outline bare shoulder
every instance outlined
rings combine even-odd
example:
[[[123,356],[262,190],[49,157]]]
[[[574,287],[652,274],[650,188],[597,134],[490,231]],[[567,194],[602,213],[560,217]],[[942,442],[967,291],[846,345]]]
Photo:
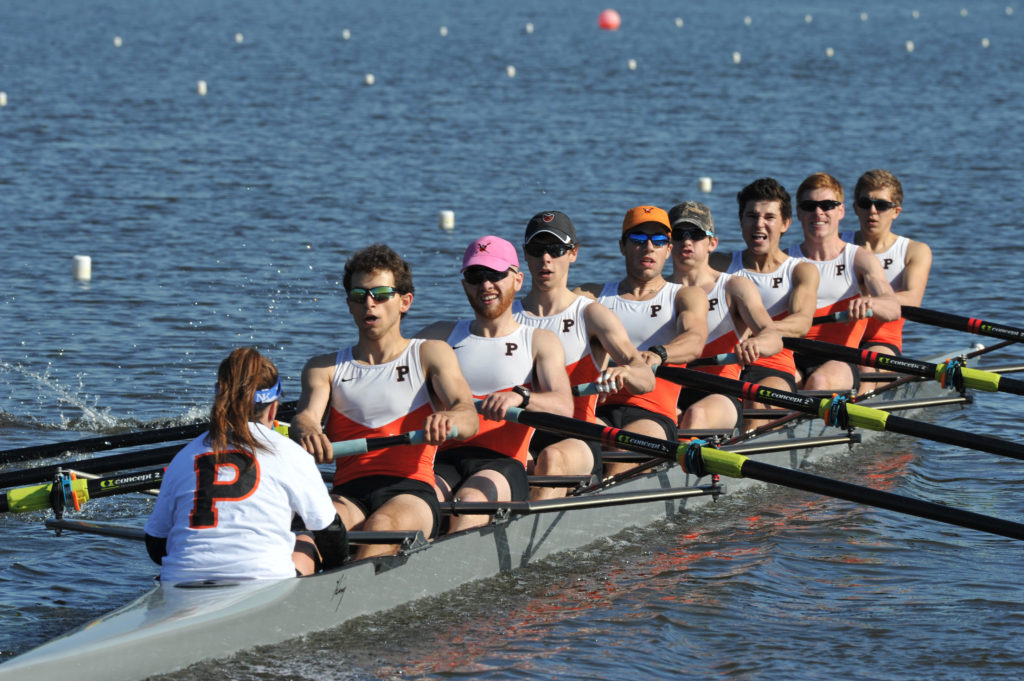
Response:
[[[602,284],[588,283],[577,287],[572,290],[574,294],[595,300],[598,298],[603,288]]]
[[[555,333],[549,330],[540,328],[534,328],[532,339],[533,353],[535,357],[540,356],[549,356],[553,351],[557,349],[560,356],[564,357],[564,351],[561,343]]]
[[[675,299],[677,305],[683,305],[689,308],[698,307],[702,305],[706,308],[708,305],[706,293],[699,286],[681,286],[676,294]]]
[[[456,361],[454,350],[445,341],[434,339],[428,339],[423,342],[420,348],[420,359],[425,369],[451,361]]]
[[[930,258],[932,254],[930,247],[924,241],[910,240],[907,247],[907,258],[908,260],[916,258]]]
[[[760,296],[756,286],[753,282],[745,277],[739,276],[731,276],[727,281],[725,286],[728,293],[734,296],[746,296],[753,295]]]
[[[331,352],[317,355],[309,359],[304,366],[303,372],[308,374],[317,373],[325,371],[332,371],[337,363],[338,352]]]
[[[450,335],[455,326],[456,322],[448,320],[442,321],[434,322],[416,332],[413,336],[417,338],[432,339],[441,341],[445,341]]]
[[[813,281],[813,286],[817,287],[820,276],[818,268],[812,263],[805,261],[801,261],[793,268],[793,278],[796,283],[801,283],[805,282],[809,284]]]

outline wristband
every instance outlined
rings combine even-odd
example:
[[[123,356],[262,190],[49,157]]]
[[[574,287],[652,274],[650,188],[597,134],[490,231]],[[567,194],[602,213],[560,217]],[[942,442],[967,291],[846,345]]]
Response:
[[[518,385],[512,388],[512,392],[514,392],[522,397],[523,401],[519,408],[525,409],[529,403],[531,395],[531,391],[524,386]]]
[[[655,345],[648,348],[648,351],[652,352],[656,354],[660,357],[662,364],[667,364],[668,359],[668,355],[667,351],[663,345]]]

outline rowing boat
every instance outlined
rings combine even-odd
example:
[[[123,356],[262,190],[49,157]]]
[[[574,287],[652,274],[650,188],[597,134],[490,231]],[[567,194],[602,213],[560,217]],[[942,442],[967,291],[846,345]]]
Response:
[[[0,665],[0,680],[29,677],[35,681],[62,681],[70,675],[80,680],[125,681],[173,671],[203,660],[222,658],[259,645],[279,643],[307,633],[324,630],[363,615],[381,612],[425,597],[438,595],[500,572],[524,567],[556,552],[580,548],[631,527],[640,527],[710,503],[723,494],[732,495],[764,483],[745,478],[729,481],[728,488],[707,477],[698,480],[675,465],[663,461],[630,478],[562,499],[501,504],[490,525],[427,542],[418,534],[405,535],[399,555],[356,561],[314,576],[278,581],[209,581],[157,586],[135,601]],[[853,433],[826,426],[822,421],[791,414],[784,425],[727,448],[785,468],[801,468],[847,451],[852,444],[879,436],[874,432]],[[906,377],[883,385],[864,403],[888,411],[914,411],[968,402],[970,396],[949,391],[935,382]],[[89,531],[88,525],[71,521],[49,521],[52,526]],[[355,540],[394,542],[396,537],[363,537],[353,532]],[[457,512],[493,512],[495,508],[461,506]],[[141,530],[126,530],[124,536],[141,536]],[[943,359],[967,351],[943,354]]]

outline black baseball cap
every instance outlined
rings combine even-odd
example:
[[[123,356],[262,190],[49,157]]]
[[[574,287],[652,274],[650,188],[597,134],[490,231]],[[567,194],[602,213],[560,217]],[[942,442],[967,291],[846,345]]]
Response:
[[[537,235],[541,233],[551,234],[564,244],[572,244],[576,242],[576,231],[573,223],[567,215],[558,211],[546,211],[537,214],[529,221],[525,233],[524,243],[528,243]]]

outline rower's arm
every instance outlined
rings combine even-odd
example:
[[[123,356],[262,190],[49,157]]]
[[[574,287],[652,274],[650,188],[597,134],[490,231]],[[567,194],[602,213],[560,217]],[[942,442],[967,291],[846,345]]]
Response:
[[[669,343],[664,346],[668,356],[666,361],[671,364],[680,364],[692,361],[700,356],[707,341],[708,332],[707,321],[709,306],[706,294],[697,286],[683,286],[676,295],[675,304],[677,314],[676,323],[677,336]],[[646,350],[643,354],[646,364],[651,365],[660,364],[661,358],[655,353]]]
[[[640,352],[634,347],[622,322],[605,306],[595,302],[585,307],[584,316],[588,336],[600,343],[600,349],[591,344],[599,368],[605,366],[604,355],[610,357],[617,365],[606,370],[604,380],[622,384],[631,394],[642,394],[652,391],[655,386],[654,373],[644,360]]]
[[[289,425],[289,437],[295,441],[312,454],[319,464],[333,461],[333,452],[330,440],[323,431],[322,425],[324,416],[328,407],[331,393],[331,382],[334,372],[336,355],[332,353],[311,358],[303,368],[301,383],[302,390],[298,403],[296,413]]]
[[[881,265],[876,256],[862,247],[858,247],[854,259],[854,266],[861,293],[861,297],[850,300],[849,312],[852,319],[864,319],[867,315],[867,310],[872,310],[873,316],[882,321],[892,321],[901,317],[901,308],[900,303],[887,280]]]
[[[422,344],[420,351],[421,364],[439,408],[425,419],[422,427],[425,432],[426,441],[431,444],[440,444],[454,428],[457,432],[457,439],[465,440],[475,436],[479,428],[479,420],[475,407],[471,390],[462,373],[455,353],[448,344],[442,341],[428,340]]]
[[[573,413],[573,404],[569,379],[565,367],[563,348],[556,335],[550,331],[538,328],[533,330],[532,340],[533,362],[533,380],[528,399],[519,393],[508,390],[503,390],[484,396],[478,412],[488,420],[503,421],[509,407],[520,407],[527,411],[544,412],[567,417],[571,417]]]
[[[736,354],[742,364],[749,365],[761,357],[774,355],[783,348],[782,339],[764,305],[756,286],[753,282],[742,277],[731,277],[726,285],[726,289],[730,311],[735,313],[733,318],[740,340],[736,347]]]
[[[785,317],[775,321],[776,330],[784,337],[803,338],[810,329],[817,306],[817,297],[820,275],[816,266],[808,262],[801,262],[793,268],[792,279],[792,289],[789,302],[789,314]]]
[[[915,306],[920,306],[925,292],[932,262],[932,253],[930,248],[927,244],[917,241],[911,241],[907,248],[906,263],[903,275],[903,283],[907,290],[896,292],[896,295],[902,305]]]

